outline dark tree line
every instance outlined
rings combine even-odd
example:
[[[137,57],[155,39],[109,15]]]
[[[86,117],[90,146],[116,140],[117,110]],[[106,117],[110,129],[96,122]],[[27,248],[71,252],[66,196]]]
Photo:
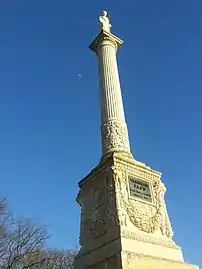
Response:
[[[3,269],[71,269],[73,266],[73,259],[76,254],[76,250],[69,250],[47,249],[45,246],[48,239],[48,236],[44,227],[39,227],[34,223],[29,220],[22,218],[14,218],[6,209],[5,204],[2,200],[0,203],[0,268]]]

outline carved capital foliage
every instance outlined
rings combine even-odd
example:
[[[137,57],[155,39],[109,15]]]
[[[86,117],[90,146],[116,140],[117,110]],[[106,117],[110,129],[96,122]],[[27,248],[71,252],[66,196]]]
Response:
[[[106,35],[102,35],[99,39],[99,43],[98,48],[100,48],[104,46],[111,46],[116,50],[118,49],[118,45],[116,41],[110,36]]]
[[[102,144],[103,148],[102,149],[103,155],[113,151],[121,151],[130,152],[129,142],[127,126],[126,125],[124,122],[112,120],[102,125],[101,130],[102,140]]]

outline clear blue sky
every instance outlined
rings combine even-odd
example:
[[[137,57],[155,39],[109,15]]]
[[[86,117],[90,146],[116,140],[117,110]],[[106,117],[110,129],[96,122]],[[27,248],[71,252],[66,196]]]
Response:
[[[7,197],[10,208],[16,213],[28,217],[35,217],[47,226],[53,237],[50,241],[50,245],[56,247],[73,247],[79,235],[79,208],[75,201],[77,190],[77,182],[83,177],[96,165],[100,158],[100,129],[99,99],[96,56],[87,48],[99,30],[97,17],[102,9],[109,9],[114,33],[125,40],[118,56],[125,109],[129,129],[132,151],[138,160],[142,161],[163,173],[163,180],[168,188],[166,199],[170,216],[175,233],[175,241],[183,247],[186,260],[202,265],[202,218],[201,199],[202,185],[201,177],[202,157],[202,74],[202,0],[138,1],[97,1],[10,0],[12,1],[1,1],[0,16],[0,148],[0,178],[1,186],[0,195]]]

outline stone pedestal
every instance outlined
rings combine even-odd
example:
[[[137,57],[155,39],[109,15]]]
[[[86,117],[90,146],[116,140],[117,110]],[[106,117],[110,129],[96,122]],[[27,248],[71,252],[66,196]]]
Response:
[[[199,268],[196,266],[185,264],[181,248],[172,239],[173,233],[166,208],[164,197],[166,189],[161,180],[161,174],[147,166],[121,153],[114,153],[105,159],[94,169],[79,183],[80,189],[77,200],[81,207],[81,219],[80,242],[81,248],[79,253],[75,260],[75,269],[97,268],[101,269],[107,268],[111,269],[116,268],[149,268],[154,269],[171,268]]]

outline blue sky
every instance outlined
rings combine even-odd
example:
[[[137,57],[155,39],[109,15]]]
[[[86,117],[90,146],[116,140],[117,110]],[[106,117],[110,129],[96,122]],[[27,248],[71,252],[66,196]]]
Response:
[[[166,197],[169,213],[175,233],[175,240],[183,249],[186,261],[197,263],[202,266],[202,234],[201,230],[202,214],[201,206],[202,202],[201,194],[202,136],[202,81],[201,77],[202,61],[202,0],[138,1],[95,1],[70,1],[34,0],[1,1],[0,18],[1,31],[0,40],[0,167],[1,197],[7,197],[10,208],[16,213],[30,218],[34,217],[47,226],[48,230],[53,236],[49,244],[54,247],[75,247],[79,232],[79,208],[75,201],[77,190],[77,182],[89,172],[98,162],[101,157],[99,99],[96,56],[87,48],[98,32],[99,27],[97,18],[102,9],[109,9],[111,18],[112,31],[125,41],[118,55],[123,96],[131,143],[132,152],[137,159],[144,162],[163,173],[163,180],[168,189]]]

